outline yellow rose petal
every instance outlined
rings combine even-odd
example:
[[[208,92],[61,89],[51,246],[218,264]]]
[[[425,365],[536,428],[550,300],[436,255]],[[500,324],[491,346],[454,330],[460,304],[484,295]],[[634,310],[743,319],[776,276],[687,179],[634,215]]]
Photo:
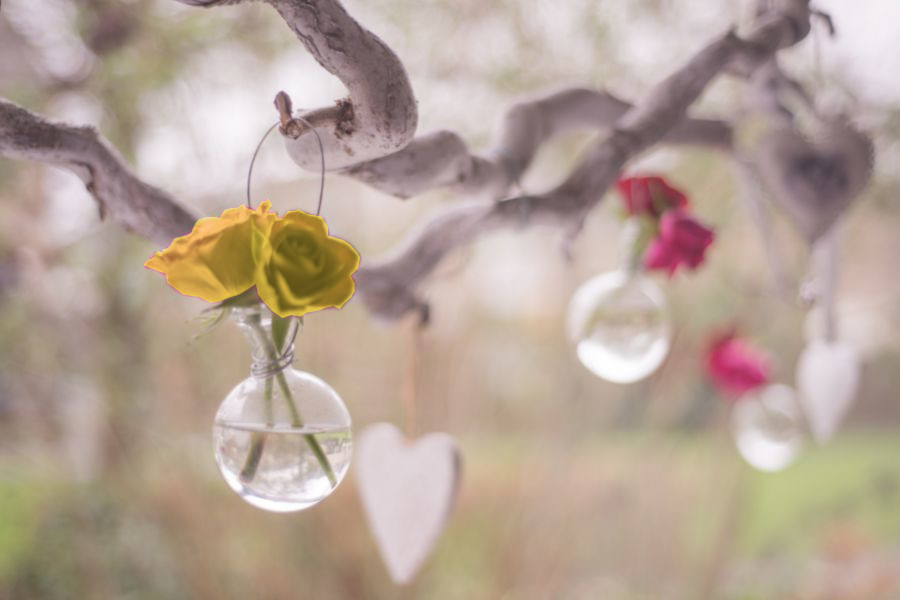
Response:
[[[199,219],[190,233],[175,239],[167,249],[157,253],[145,263],[146,267],[165,274],[168,283],[179,292],[185,295],[198,297],[210,302],[218,302],[240,294],[254,285],[256,264],[251,247],[254,230],[266,235],[278,216],[269,212],[270,202],[264,201],[255,211],[245,207],[230,208],[224,211],[220,217],[210,217]]]

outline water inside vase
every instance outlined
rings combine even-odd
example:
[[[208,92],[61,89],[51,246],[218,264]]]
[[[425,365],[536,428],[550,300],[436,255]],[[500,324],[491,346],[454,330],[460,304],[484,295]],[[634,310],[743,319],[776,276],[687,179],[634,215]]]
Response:
[[[275,512],[291,512],[311,507],[331,494],[348,470],[352,451],[352,436],[349,427],[303,427],[275,426],[217,421],[214,426],[215,452],[217,464],[228,485],[246,501],[256,507]],[[323,467],[323,462],[331,467],[332,478]]]

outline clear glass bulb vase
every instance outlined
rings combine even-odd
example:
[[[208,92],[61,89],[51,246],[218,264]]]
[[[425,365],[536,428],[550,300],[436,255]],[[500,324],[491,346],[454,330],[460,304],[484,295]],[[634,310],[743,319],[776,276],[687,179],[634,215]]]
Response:
[[[347,472],[352,450],[351,418],[342,400],[332,387],[317,377],[293,368],[294,342],[301,322],[295,317],[283,319],[274,316],[268,308],[261,304],[248,307],[231,308],[231,315],[251,345],[252,359],[251,374],[228,394],[217,411],[214,426],[215,454],[217,464],[228,485],[249,504],[269,511],[288,512],[305,509],[318,503],[332,493]]]
[[[596,376],[615,383],[632,383],[647,377],[661,365],[669,351],[670,341],[670,329],[665,297],[659,286],[644,274],[641,259],[645,244],[639,243],[637,226],[629,221],[623,231],[624,264],[617,270],[595,276],[580,286],[573,295],[567,314],[567,332],[580,362]]]
[[[647,377],[661,365],[669,350],[669,326],[662,292],[654,282],[639,273],[631,274],[625,271],[613,271],[593,278],[584,283],[573,296],[568,313],[568,333],[580,362],[595,375],[614,383],[631,383]]]
[[[797,459],[803,447],[804,437],[801,412],[796,393],[790,386],[775,384],[753,392],[737,400],[732,411],[732,431],[738,451],[747,463],[759,470],[773,472],[787,468]]]

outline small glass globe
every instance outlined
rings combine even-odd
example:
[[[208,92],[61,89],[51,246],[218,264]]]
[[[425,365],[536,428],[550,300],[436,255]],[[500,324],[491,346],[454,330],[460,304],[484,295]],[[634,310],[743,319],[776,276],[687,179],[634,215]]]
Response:
[[[796,393],[791,387],[777,383],[736,401],[732,411],[732,431],[738,451],[746,462],[759,470],[772,472],[781,470],[793,463],[801,451],[804,440],[801,414]]]
[[[228,394],[218,409],[214,425],[215,455],[219,469],[230,488],[254,507],[276,512],[291,512],[311,507],[330,495],[345,476],[349,466],[352,448],[351,419],[346,407],[334,389],[316,376],[292,368],[293,343],[298,327],[297,319],[291,318],[284,333],[273,336],[271,312],[262,305],[249,308],[232,309],[232,315],[253,346],[252,375],[240,383]]]
[[[585,282],[574,294],[568,309],[567,330],[579,360],[586,368],[599,377],[615,383],[632,383],[647,377],[659,367],[668,353],[670,342],[670,330],[663,293],[655,283],[641,274],[621,270],[600,275]]]

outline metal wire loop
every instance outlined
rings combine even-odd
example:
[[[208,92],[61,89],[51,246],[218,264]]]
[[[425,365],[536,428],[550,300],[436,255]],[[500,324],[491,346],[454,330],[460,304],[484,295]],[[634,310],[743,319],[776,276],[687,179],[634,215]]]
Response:
[[[309,121],[302,117],[294,116],[293,118],[303,123],[311,130],[315,137],[320,151],[320,182],[316,216],[320,216],[321,212],[324,194],[325,170],[325,162],[324,145],[320,135],[316,129]],[[262,136],[253,153],[248,169],[246,189],[246,203],[247,207],[252,209],[251,194],[251,185],[253,170],[257,157],[264,142],[271,133],[280,123],[280,121],[270,126]]]

